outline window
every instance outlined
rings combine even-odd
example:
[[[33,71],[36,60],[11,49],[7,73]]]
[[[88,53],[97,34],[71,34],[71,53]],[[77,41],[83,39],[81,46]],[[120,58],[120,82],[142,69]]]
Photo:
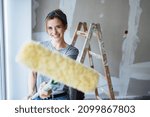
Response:
[[[4,1],[0,0],[0,99],[6,99],[6,95],[5,91],[6,93],[5,89],[6,91],[5,86],[5,61],[4,46],[4,25],[3,27],[4,22],[3,17],[4,19],[3,14],[3,2]]]

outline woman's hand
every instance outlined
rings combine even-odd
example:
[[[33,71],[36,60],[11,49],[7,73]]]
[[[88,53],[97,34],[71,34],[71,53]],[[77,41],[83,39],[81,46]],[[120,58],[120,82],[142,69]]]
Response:
[[[51,95],[52,91],[53,90],[45,91],[43,87],[46,85],[46,82],[43,82],[43,84],[42,82],[38,91],[40,98],[44,99],[45,98],[49,97]]]
[[[36,90],[33,90],[32,93],[29,94],[26,98],[27,100],[31,100],[32,96],[36,93]]]

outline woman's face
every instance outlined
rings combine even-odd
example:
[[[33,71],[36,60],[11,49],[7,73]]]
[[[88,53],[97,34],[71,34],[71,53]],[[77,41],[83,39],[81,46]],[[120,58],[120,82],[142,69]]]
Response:
[[[60,19],[56,18],[48,20],[47,19],[46,25],[46,29],[48,34],[52,37],[53,41],[59,41],[63,39],[64,39],[64,33],[66,29],[66,25],[65,27],[64,25]]]

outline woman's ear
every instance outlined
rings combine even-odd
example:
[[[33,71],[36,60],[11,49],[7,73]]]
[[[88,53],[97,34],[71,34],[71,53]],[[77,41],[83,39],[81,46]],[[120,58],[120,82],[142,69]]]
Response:
[[[67,25],[64,26],[65,30],[67,29]]]

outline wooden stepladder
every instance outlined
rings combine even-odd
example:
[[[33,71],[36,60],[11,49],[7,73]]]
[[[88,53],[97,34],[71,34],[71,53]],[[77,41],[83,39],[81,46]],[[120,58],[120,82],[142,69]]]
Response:
[[[110,99],[114,100],[115,98],[115,96],[113,90],[110,74],[107,60],[106,52],[104,48],[104,42],[102,40],[102,34],[100,26],[100,24],[93,24],[95,23],[90,24],[89,28],[87,28],[87,23],[85,22],[79,22],[79,23],[74,33],[72,40],[72,45],[74,46],[77,40],[78,36],[82,36],[86,38],[85,39],[83,47],[81,53],[81,55],[78,60],[79,60],[80,63],[84,63],[84,61],[87,53],[88,55],[90,67],[94,69],[93,57],[95,57],[102,60],[102,63],[104,68],[105,80],[107,81],[108,89],[108,94],[106,91],[106,93],[109,97]],[[99,48],[100,54],[97,54],[91,51],[91,47],[90,44],[92,37],[92,36],[96,36],[98,41]],[[98,88],[96,88],[95,91],[96,99],[101,99],[98,93]],[[83,30],[82,28],[83,26]]]

